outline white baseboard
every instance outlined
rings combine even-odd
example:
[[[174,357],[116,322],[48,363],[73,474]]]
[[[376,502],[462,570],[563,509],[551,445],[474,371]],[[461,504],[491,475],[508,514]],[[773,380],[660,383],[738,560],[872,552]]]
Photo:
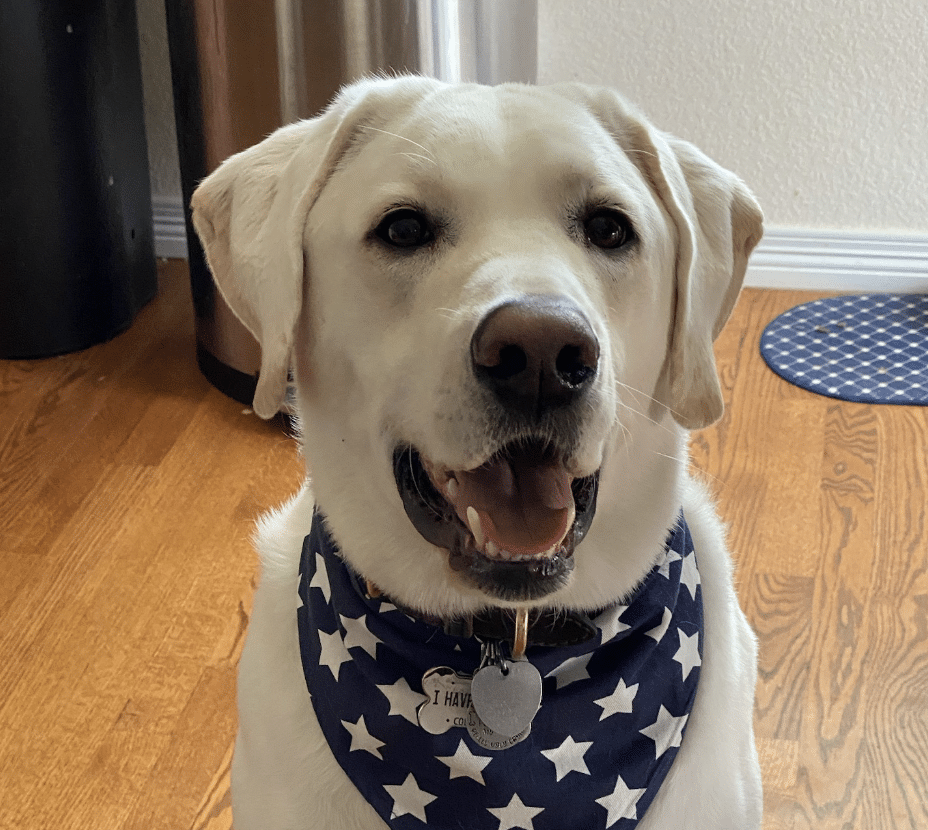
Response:
[[[928,293],[928,235],[863,234],[847,232],[771,228],[752,256],[745,282],[745,286],[771,288],[821,290],[826,291]],[[155,249],[157,257],[187,258],[187,243],[181,199],[170,197],[154,197],[153,202]]]
[[[883,292],[928,293],[928,235],[865,234],[852,232],[773,228],[768,230],[751,258],[745,284],[753,287],[822,290],[845,292]]]
[[[187,241],[184,215],[182,202],[180,198],[154,196],[152,200],[155,249],[156,256],[160,258],[187,258]]]

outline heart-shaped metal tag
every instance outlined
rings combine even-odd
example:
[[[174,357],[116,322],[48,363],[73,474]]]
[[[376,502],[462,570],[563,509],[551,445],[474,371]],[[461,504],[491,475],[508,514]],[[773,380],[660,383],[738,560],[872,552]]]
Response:
[[[539,672],[530,662],[523,660],[516,661],[508,660],[499,664],[493,663],[480,668],[473,677],[471,685],[471,698],[474,709],[485,725],[500,735],[511,737],[518,735],[530,725],[540,706],[542,693],[542,682]]]

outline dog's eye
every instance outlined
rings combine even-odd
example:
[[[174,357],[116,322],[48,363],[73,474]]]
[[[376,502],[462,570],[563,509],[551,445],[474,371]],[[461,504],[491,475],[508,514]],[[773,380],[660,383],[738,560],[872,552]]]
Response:
[[[587,240],[594,246],[605,249],[618,249],[632,240],[632,230],[629,221],[621,214],[611,209],[599,209],[587,216],[583,223]]]
[[[375,234],[386,243],[396,248],[411,248],[423,246],[433,240],[434,234],[431,225],[423,214],[412,209],[401,209],[388,214],[380,223],[375,230]]]

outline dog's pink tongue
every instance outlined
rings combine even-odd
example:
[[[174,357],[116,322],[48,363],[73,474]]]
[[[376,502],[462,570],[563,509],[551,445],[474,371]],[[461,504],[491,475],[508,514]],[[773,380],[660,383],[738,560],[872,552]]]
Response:
[[[474,470],[455,472],[458,485],[453,502],[457,515],[468,524],[467,509],[472,506],[480,517],[484,535],[501,549],[522,557],[541,554],[562,541],[574,518],[574,504],[570,477],[563,465],[552,461],[539,461],[536,457],[516,455],[510,458],[496,459]]]

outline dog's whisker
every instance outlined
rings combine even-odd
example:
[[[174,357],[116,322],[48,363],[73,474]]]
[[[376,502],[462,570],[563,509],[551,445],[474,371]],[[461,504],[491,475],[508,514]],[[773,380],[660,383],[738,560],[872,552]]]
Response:
[[[419,148],[430,157],[433,162],[435,161],[433,154],[424,146],[404,136],[379,128],[368,125],[361,125],[361,129],[376,131],[408,142]]]
[[[456,319],[464,315],[461,309],[454,309],[441,307],[437,307],[435,311],[443,314],[450,319]]]
[[[678,463],[691,465],[693,469],[697,470],[700,474],[716,482],[723,488],[726,486],[726,482],[722,479],[706,470],[693,464],[691,459],[687,453],[682,456],[673,455],[662,453],[656,450],[650,452]]]
[[[612,419],[611,428],[612,441],[621,441],[622,446],[626,454],[626,460],[631,461],[631,446],[633,442],[634,436],[630,429],[623,423],[620,413],[616,412]],[[621,431],[621,438],[617,433]]]
[[[633,439],[633,433],[617,418],[617,422],[625,436],[625,440],[623,440],[623,444],[626,454],[627,461],[631,462],[631,446]]]
[[[620,381],[616,381],[616,383],[630,391],[642,395],[647,400],[656,403],[665,408],[672,414],[682,418],[681,414],[668,405],[642,390],[637,389]]]
[[[617,383],[629,392],[633,398],[636,405],[642,406],[642,401],[639,400],[639,392],[631,387],[628,386],[617,381]],[[648,401],[649,396],[644,395],[645,401]]]
[[[669,412],[677,417],[682,418],[681,414],[663,402],[643,391],[630,386],[629,385],[617,380],[616,384],[624,388],[633,394],[638,394],[643,396],[646,401],[653,402],[664,408]],[[653,419],[641,412],[636,413],[649,420],[656,425],[663,426]],[[635,403],[641,405],[636,398]]]
[[[642,396],[647,401],[657,403],[666,408],[675,414],[680,414],[675,412],[669,407],[668,407],[652,395],[642,390],[616,379],[616,384],[627,390],[637,396],[638,395]]]
[[[696,471],[699,475],[711,480],[717,484],[719,489],[725,489],[727,485],[725,480],[696,465],[692,465],[691,469]]]
[[[658,456],[680,463],[681,463],[685,460],[679,456],[661,452],[657,450],[650,450],[651,453]]]
[[[620,405],[630,412],[646,420],[669,434],[673,435],[677,434],[676,430],[656,420],[645,413],[638,410],[623,401],[620,400]]]
[[[652,158],[658,159],[659,157],[658,155],[649,151],[644,150],[640,149],[627,149],[626,152],[629,153],[633,153],[648,156]]]
[[[411,159],[420,159],[424,161],[437,166],[437,162],[433,159],[418,153],[404,152],[397,154],[407,157]]]

